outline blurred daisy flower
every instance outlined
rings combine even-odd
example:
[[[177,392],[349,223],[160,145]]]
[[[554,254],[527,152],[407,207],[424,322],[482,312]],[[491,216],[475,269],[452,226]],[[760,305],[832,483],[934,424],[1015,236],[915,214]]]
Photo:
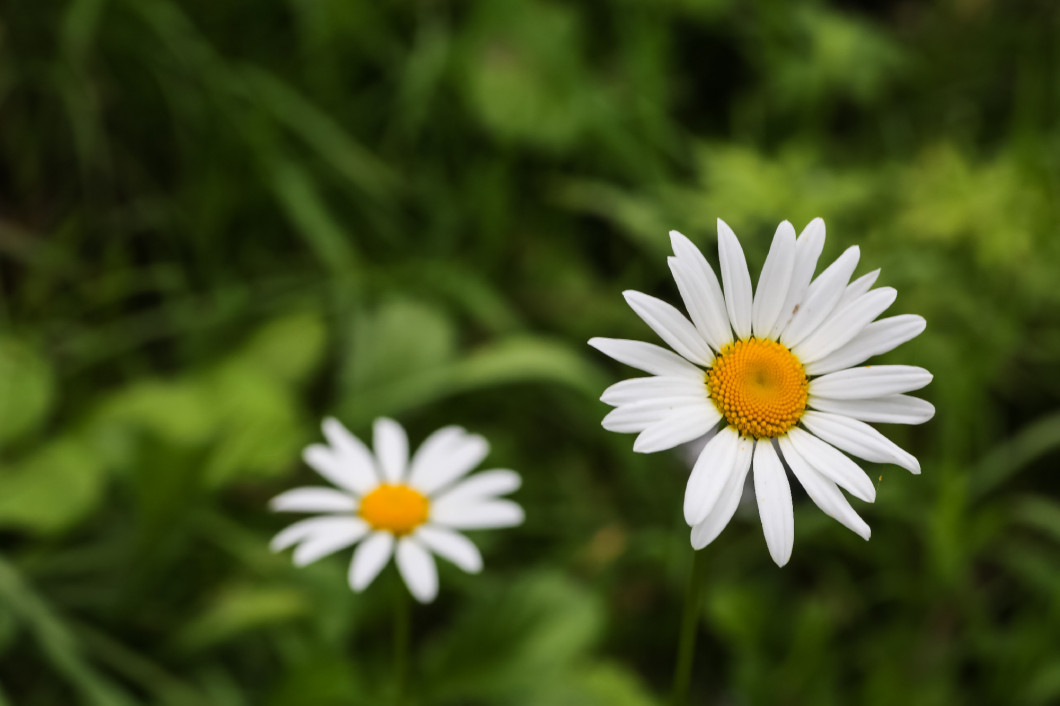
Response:
[[[646,453],[665,450],[722,428],[708,440],[694,465],[685,491],[684,514],[695,550],[712,542],[730,521],[739,502],[750,468],[766,542],[773,560],[782,567],[790,559],[794,536],[793,504],[785,463],[813,501],[825,512],[867,540],[871,531],[839,489],[867,502],[875,501],[875,484],[847,454],[872,462],[892,463],[919,474],[919,461],[865,422],[920,424],[935,415],[930,402],[903,394],[927,386],[933,376],[923,368],[900,365],[860,365],[873,356],[892,350],[925,330],[922,316],[902,315],[876,320],[897,298],[895,288],[873,288],[879,269],[850,282],[860,255],[858,247],[851,247],[813,279],[825,238],[824,221],[815,218],[798,237],[787,220],[778,227],[754,292],[743,251],[733,231],[721,220],[717,221],[721,283],[699,249],[676,230],[670,233],[675,256],[667,259],[691,321],[672,305],[637,291],[624,292],[628,304],[673,351],[641,341],[595,338],[588,343],[614,359],[652,375],[619,382],[606,390],[601,399],[615,408],[602,421],[606,430],[638,434],[633,450]]]
[[[281,531],[270,543],[274,552],[296,545],[293,562],[300,567],[356,544],[348,575],[352,590],[364,591],[394,555],[400,573],[410,592],[420,602],[431,602],[437,594],[438,578],[433,555],[441,556],[471,574],[482,569],[482,557],[476,546],[457,530],[496,528],[518,525],[525,519],[522,508],[513,501],[498,498],[519,488],[522,478],[513,470],[493,469],[465,478],[486,456],[490,447],[484,438],[451,425],[432,433],[410,459],[407,434],[399,423],[383,418],[374,421],[374,454],[337,420],[328,418],[321,425],[329,444],[313,444],[304,450],[304,461],[336,487],[300,487],[274,497],[270,505],[274,511],[315,513],[320,516],[300,521]]]

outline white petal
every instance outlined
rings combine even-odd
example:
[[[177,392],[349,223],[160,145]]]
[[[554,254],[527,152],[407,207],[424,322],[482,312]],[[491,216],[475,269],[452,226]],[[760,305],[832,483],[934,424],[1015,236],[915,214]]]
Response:
[[[904,395],[895,395],[873,399],[843,400],[824,398],[816,398],[811,395],[808,401],[810,407],[816,410],[838,414],[865,422],[908,424],[921,424],[931,419],[935,413],[935,408],[931,403],[921,399]]]
[[[639,433],[657,423],[675,416],[688,415],[696,415],[700,408],[712,406],[705,397],[674,397],[649,399],[620,406],[608,413],[602,421],[602,426],[609,431],[617,433]],[[699,414],[696,418],[703,416]]]
[[[873,356],[887,352],[919,335],[926,327],[925,319],[917,315],[900,315],[871,322],[856,336],[837,350],[814,362],[805,364],[807,375],[819,375],[847,368],[861,363]]]
[[[481,571],[483,564],[482,556],[475,544],[458,532],[440,526],[422,525],[415,533],[416,538],[436,554],[448,560],[466,572],[474,574]]]
[[[377,460],[383,479],[388,483],[400,483],[404,478],[408,462],[408,440],[404,428],[395,421],[387,418],[378,418],[374,424],[374,448]]]
[[[348,578],[350,587],[357,592],[364,590],[375,578],[387,563],[392,555],[395,541],[393,535],[384,531],[376,531],[360,544],[355,551],[350,566]]]
[[[795,450],[791,444],[786,444],[781,438],[781,445],[784,459],[811,499],[820,509],[866,540],[870,539],[871,533],[869,526],[856,512],[835,483],[818,472]]]
[[[293,561],[296,566],[305,566],[333,553],[351,546],[369,533],[370,528],[367,522],[358,518],[345,518],[342,523],[337,522],[325,529],[319,530],[302,542],[296,549],[293,555]]]
[[[894,464],[904,468],[915,474],[920,474],[920,465],[916,458],[899,447],[876,430],[863,422],[839,415],[829,413],[808,411],[803,414],[801,421],[811,432],[827,442],[846,452],[868,461]]]
[[[525,518],[523,510],[517,503],[508,500],[470,501],[453,501],[443,498],[432,504],[430,517],[431,521],[454,529],[483,529],[515,526],[521,524]]]
[[[793,506],[789,482],[782,464],[769,440],[761,440],[756,443],[753,462],[755,491],[765,538],[770,555],[778,566],[785,566],[790,559],[793,547],[794,533]]]
[[[787,435],[779,440],[781,448],[786,454],[790,446],[816,470],[858,498],[867,502],[875,502],[876,489],[868,475],[852,460],[821,439],[799,428],[789,430]]]
[[[832,312],[841,297],[858,262],[861,253],[857,246],[851,246],[810,284],[802,301],[795,304],[799,307],[787,328],[781,333],[780,341],[790,348],[807,338]]]
[[[503,469],[492,469],[477,473],[455,485],[435,498],[435,502],[443,498],[451,502],[462,502],[492,498],[515,491],[521,486],[521,476],[513,470]]]
[[[880,274],[881,270],[878,268],[852,281],[846,288],[836,306],[837,310],[870,290]]]
[[[417,454],[420,464],[413,463],[413,471],[409,477],[409,484],[421,492],[428,495],[462,477],[479,465],[489,452],[489,444],[483,436],[463,433],[444,444],[434,445],[423,458]]]
[[[729,523],[738,505],[744,490],[747,474],[750,468],[754,441],[746,437],[741,437],[738,447],[737,459],[732,473],[726,482],[713,509],[702,522],[694,526],[691,533],[691,543],[694,549],[701,549],[713,541]]]
[[[727,310],[732,327],[738,338],[745,339],[751,336],[752,329],[752,293],[751,280],[743,251],[738,239],[728,225],[718,218],[718,241],[720,266]]]
[[[421,603],[431,602],[436,597],[438,590],[438,582],[437,567],[431,554],[412,537],[405,537],[398,542],[395,557],[398,568],[407,586],[414,597]]]
[[[791,349],[803,363],[810,363],[826,356],[852,339],[893,303],[898,292],[892,287],[883,287],[868,292],[836,311],[809,336]]]
[[[691,319],[713,348],[718,350],[733,340],[724,298],[719,282],[713,270],[700,251],[686,238],[675,231],[671,231],[671,239],[676,257],[667,260]]]
[[[795,260],[796,236],[794,228],[789,221],[783,221],[777,229],[759,278],[752,305],[752,329],[755,336],[761,338],[768,338],[781,313],[791,282]]]
[[[715,435],[704,447],[697,459],[687,482],[683,508],[686,523],[693,526],[703,521],[715,506],[730,476],[735,472],[739,456],[738,449],[740,442],[740,437],[736,429],[728,425]]]
[[[845,369],[816,378],[809,383],[809,395],[841,400],[865,399],[885,396],[918,390],[930,383],[933,377],[930,372],[920,367],[901,365],[877,365]]]
[[[374,458],[365,444],[352,434],[338,420],[329,417],[322,422],[322,430],[333,450],[345,467],[349,483],[358,494],[363,495],[375,488],[379,483],[379,476],[375,468]]]
[[[815,218],[806,227],[796,240],[795,259],[791,281],[786,297],[781,309],[781,313],[769,335],[771,339],[777,340],[788,326],[806,295],[825,242],[825,224],[821,218]]]
[[[621,381],[612,385],[605,390],[600,399],[607,404],[615,406],[656,398],[673,397],[706,397],[707,393],[705,381],[705,376],[698,380],[692,380],[687,378],[654,376],[645,378],[635,378]]]
[[[677,354],[650,343],[638,341],[597,337],[587,341],[590,345],[617,361],[655,375],[664,376],[674,376],[697,379],[703,379],[704,372]]]
[[[329,447],[322,444],[313,444],[303,450],[303,460],[320,475],[334,485],[357,495],[362,495],[374,488],[374,484],[365,486],[363,475],[349,461],[348,457]]]
[[[710,402],[703,400],[693,405],[677,408],[668,416],[647,427],[635,440],[633,450],[639,453],[652,453],[672,448],[680,444],[694,440],[711,430],[720,420],[722,416]]]
[[[691,362],[705,366],[711,365],[714,358],[712,350],[697,328],[690,322],[673,306],[661,300],[643,293],[628,289],[623,294],[627,302],[637,315],[665,342],[676,352]]]
[[[351,495],[332,488],[314,487],[301,487],[284,492],[270,501],[270,508],[277,512],[305,512],[316,513],[349,512],[355,511],[358,505],[357,499]]]
[[[287,527],[276,535],[270,542],[270,549],[274,552],[281,551],[293,545],[309,539],[319,534],[326,535],[360,526],[363,521],[355,517],[345,517],[326,516],[311,518],[297,522]]]
[[[446,459],[454,450],[459,448],[467,435],[466,430],[458,426],[452,425],[437,430],[428,436],[413,455],[409,465],[408,484],[415,486],[425,473],[429,473],[430,469],[440,461]]]

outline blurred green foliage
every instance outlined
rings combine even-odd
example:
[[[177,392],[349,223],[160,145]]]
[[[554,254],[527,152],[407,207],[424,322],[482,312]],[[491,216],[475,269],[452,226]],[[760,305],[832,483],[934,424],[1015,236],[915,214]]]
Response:
[[[929,330],[892,357],[931,368],[937,417],[923,428],[886,430],[922,460],[921,478],[880,467],[877,504],[860,508],[875,530],[867,545],[800,498],[794,559],[781,571],[770,562],[752,506],[712,546],[693,690],[696,704],[1050,704],[1060,702],[1060,456],[1060,130],[1060,6],[1050,0],[833,3],[768,0],[415,0],[410,2],[139,0],[7,0],[0,9],[0,704],[299,706],[386,703],[389,691],[392,568],[363,597],[350,594],[340,556],[299,571],[266,547],[284,521],[265,512],[268,497],[313,475],[298,460],[324,414],[336,414],[361,434],[375,415],[397,415],[418,439],[444,423],[460,423],[492,439],[490,463],[523,471],[526,527],[479,536],[488,570],[475,578],[443,565],[441,599],[414,612],[414,703],[639,706],[659,703],[672,670],[682,589],[691,556],[679,508],[687,469],[678,454],[642,457],[600,427],[599,391],[630,372],[590,354],[583,342],[592,335],[646,336],[618,293],[632,287],[677,300],[664,260],[672,227],[711,249],[717,216],[734,226],[757,269],[777,221],[826,218],[830,258],[852,243],[901,295],[894,310],[926,315]]]

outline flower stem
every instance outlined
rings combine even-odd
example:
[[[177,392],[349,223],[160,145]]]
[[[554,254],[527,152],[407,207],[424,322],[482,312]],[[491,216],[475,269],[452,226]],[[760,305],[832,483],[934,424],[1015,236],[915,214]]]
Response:
[[[672,688],[671,701],[672,706],[687,706],[688,696],[696,640],[699,624],[702,584],[704,577],[702,551],[695,551],[690,569],[688,582],[685,594],[683,613],[678,645],[678,650]]]
[[[395,590],[393,649],[394,706],[401,706],[405,702],[408,673],[410,634],[410,598],[402,585],[401,590]]]

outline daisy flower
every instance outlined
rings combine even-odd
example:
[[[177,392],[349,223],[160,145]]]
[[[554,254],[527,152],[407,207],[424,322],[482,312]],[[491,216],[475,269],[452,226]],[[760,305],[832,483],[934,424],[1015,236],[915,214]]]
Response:
[[[394,555],[400,573],[411,594],[421,602],[431,602],[437,594],[438,578],[433,555],[441,556],[471,574],[482,569],[482,557],[476,546],[457,530],[495,528],[519,525],[525,517],[520,505],[498,497],[518,489],[522,480],[515,471],[502,469],[487,470],[465,478],[486,456],[490,447],[484,438],[451,425],[432,433],[410,459],[407,433],[397,422],[383,418],[374,421],[374,454],[339,422],[329,417],[322,426],[328,445],[315,444],[304,449],[304,461],[335,487],[298,487],[271,500],[273,511],[315,513],[320,516],[299,521],[280,532],[271,542],[273,552],[297,545],[292,558],[299,567],[357,544],[347,575],[352,590],[364,591]]]
[[[871,462],[892,463],[918,474],[919,462],[866,422],[920,424],[935,415],[931,403],[903,394],[927,386],[933,376],[921,367],[861,364],[913,338],[925,329],[924,318],[912,314],[877,319],[897,298],[892,287],[873,288],[879,269],[850,282],[861,253],[855,245],[813,279],[825,238],[825,223],[818,217],[797,238],[793,226],[785,220],[777,230],[754,292],[741,244],[731,229],[719,219],[718,237],[721,283],[699,249],[681,233],[670,232],[674,256],[667,260],[691,321],[672,305],[634,290],[623,293],[630,306],[672,350],[641,341],[595,338],[588,343],[609,356],[652,375],[620,382],[605,390],[601,400],[615,408],[602,421],[608,431],[638,434],[633,450],[646,453],[668,449],[722,428],[707,442],[691,470],[684,499],[684,514],[695,550],[712,542],[730,521],[741,497],[750,468],[767,546],[774,561],[782,567],[790,559],[794,536],[793,504],[785,464],[819,508],[867,540],[871,532],[841,491],[867,502],[875,501],[875,484],[848,454]]]

